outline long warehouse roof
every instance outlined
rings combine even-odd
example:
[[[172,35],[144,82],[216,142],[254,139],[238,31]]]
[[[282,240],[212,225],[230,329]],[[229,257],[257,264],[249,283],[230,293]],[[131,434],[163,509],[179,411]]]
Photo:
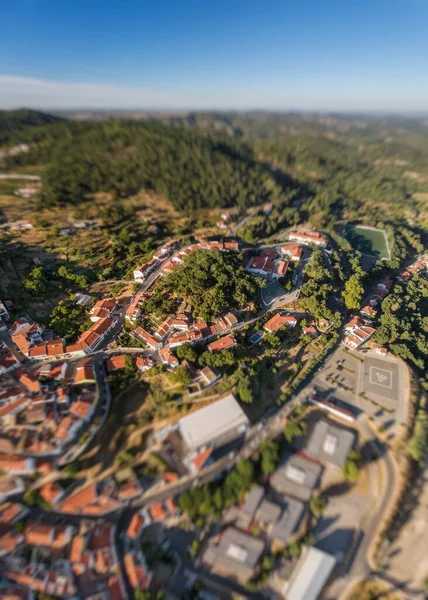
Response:
[[[213,441],[217,438],[228,433],[234,429],[246,429],[250,422],[232,393],[229,395],[214,403],[184,417],[179,421],[180,432],[189,449],[194,450]]]

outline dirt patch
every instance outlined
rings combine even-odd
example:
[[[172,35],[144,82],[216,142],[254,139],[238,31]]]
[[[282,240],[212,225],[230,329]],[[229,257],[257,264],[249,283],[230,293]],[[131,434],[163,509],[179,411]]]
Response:
[[[397,580],[408,582],[409,589],[421,590],[428,577],[428,556],[426,552],[426,525],[428,521],[428,464],[420,478],[421,482],[420,492],[410,498],[411,505],[406,507],[409,517],[402,527],[398,535],[385,552],[386,571]]]
[[[357,584],[346,600],[361,600],[365,598],[371,598],[381,600],[403,600],[403,596],[400,594],[391,590],[388,586],[375,580],[368,580]]]

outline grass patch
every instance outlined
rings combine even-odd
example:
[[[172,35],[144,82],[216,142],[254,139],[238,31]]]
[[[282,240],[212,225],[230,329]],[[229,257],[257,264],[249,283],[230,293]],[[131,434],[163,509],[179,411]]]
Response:
[[[352,225],[347,225],[345,228],[345,236],[354,250],[359,250],[361,253],[378,258],[390,259],[390,254],[385,232],[382,230],[368,227]]]

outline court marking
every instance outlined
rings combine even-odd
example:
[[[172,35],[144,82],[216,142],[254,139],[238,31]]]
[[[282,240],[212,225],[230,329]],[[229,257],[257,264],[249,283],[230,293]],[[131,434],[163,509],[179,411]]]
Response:
[[[370,366],[369,382],[374,385],[378,385],[390,389],[392,388],[392,381],[393,379],[391,370],[384,369],[374,366]],[[371,376],[374,369],[377,376],[377,381]],[[390,379],[388,384],[381,382],[387,380]],[[388,374],[386,375],[381,375],[380,371]]]

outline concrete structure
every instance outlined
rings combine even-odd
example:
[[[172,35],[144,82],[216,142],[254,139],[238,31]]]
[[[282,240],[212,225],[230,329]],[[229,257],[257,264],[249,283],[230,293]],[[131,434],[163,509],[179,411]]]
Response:
[[[329,577],[336,563],[335,557],[314,547],[310,547],[305,549],[301,556],[289,583],[284,591],[284,597],[288,600],[316,600],[319,596]]]
[[[259,485],[254,485],[248,493],[243,507],[242,507],[240,515],[240,521],[241,525],[245,528],[249,527],[260,504],[265,494],[264,488]]]
[[[317,422],[310,436],[305,449],[306,453],[324,463],[329,463],[339,467],[343,465],[356,440],[356,432],[338,426],[323,420]]]
[[[188,415],[180,419],[178,426],[180,434],[188,449],[195,451],[207,445],[219,445],[224,440],[228,440],[236,438],[243,434],[249,426],[249,420],[232,394],[214,403]]]
[[[284,327],[288,328],[292,328],[296,326],[297,322],[296,317],[281,313],[277,313],[272,317],[264,324],[263,328],[268,332],[273,333]]]
[[[281,504],[282,511],[280,516],[276,522],[274,523],[270,532],[270,537],[277,542],[286,544],[288,541],[297,530],[305,511],[305,506],[303,502],[284,495],[282,506]]]
[[[261,276],[266,277],[272,273],[275,267],[275,262],[268,257],[256,256],[257,257],[252,257],[245,267],[248,272],[257,275]]]
[[[297,530],[305,509],[303,502],[294,499],[288,496],[284,496],[279,500],[270,500],[265,497],[265,491],[263,487],[259,485],[255,485],[251,489],[247,496],[245,503],[240,513],[238,520],[239,525],[247,530],[253,522],[261,527],[271,539],[277,542],[285,544]]]
[[[138,267],[133,271],[133,276],[135,281],[139,283],[143,283],[150,274],[155,270],[159,263],[159,260],[154,259],[148,263],[145,263]]]
[[[215,572],[219,574],[234,578],[241,582],[245,582],[255,574],[260,559],[265,547],[263,540],[243,532],[230,526],[222,535],[220,541],[217,545],[209,544],[202,557],[202,562],[210,567]]]
[[[303,253],[302,248],[297,245],[293,244],[288,244],[286,245],[281,247],[281,251],[283,255],[288,257],[291,261],[300,261]]]
[[[270,481],[272,487],[280,494],[285,494],[303,501],[308,501],[310,498],[314,489],[318,486],[322,470],[322,465],[305,457],[298,454],[288,454],[282,459],[280,467],[272,474]]]
[[[319,247],[323,248],[327,247],[328,243],[328,239],[321,235],[319,232],[305,229],[298,229],[300,230],[290,232],[289,236],[289,240],[306,245],[313,244]]]

